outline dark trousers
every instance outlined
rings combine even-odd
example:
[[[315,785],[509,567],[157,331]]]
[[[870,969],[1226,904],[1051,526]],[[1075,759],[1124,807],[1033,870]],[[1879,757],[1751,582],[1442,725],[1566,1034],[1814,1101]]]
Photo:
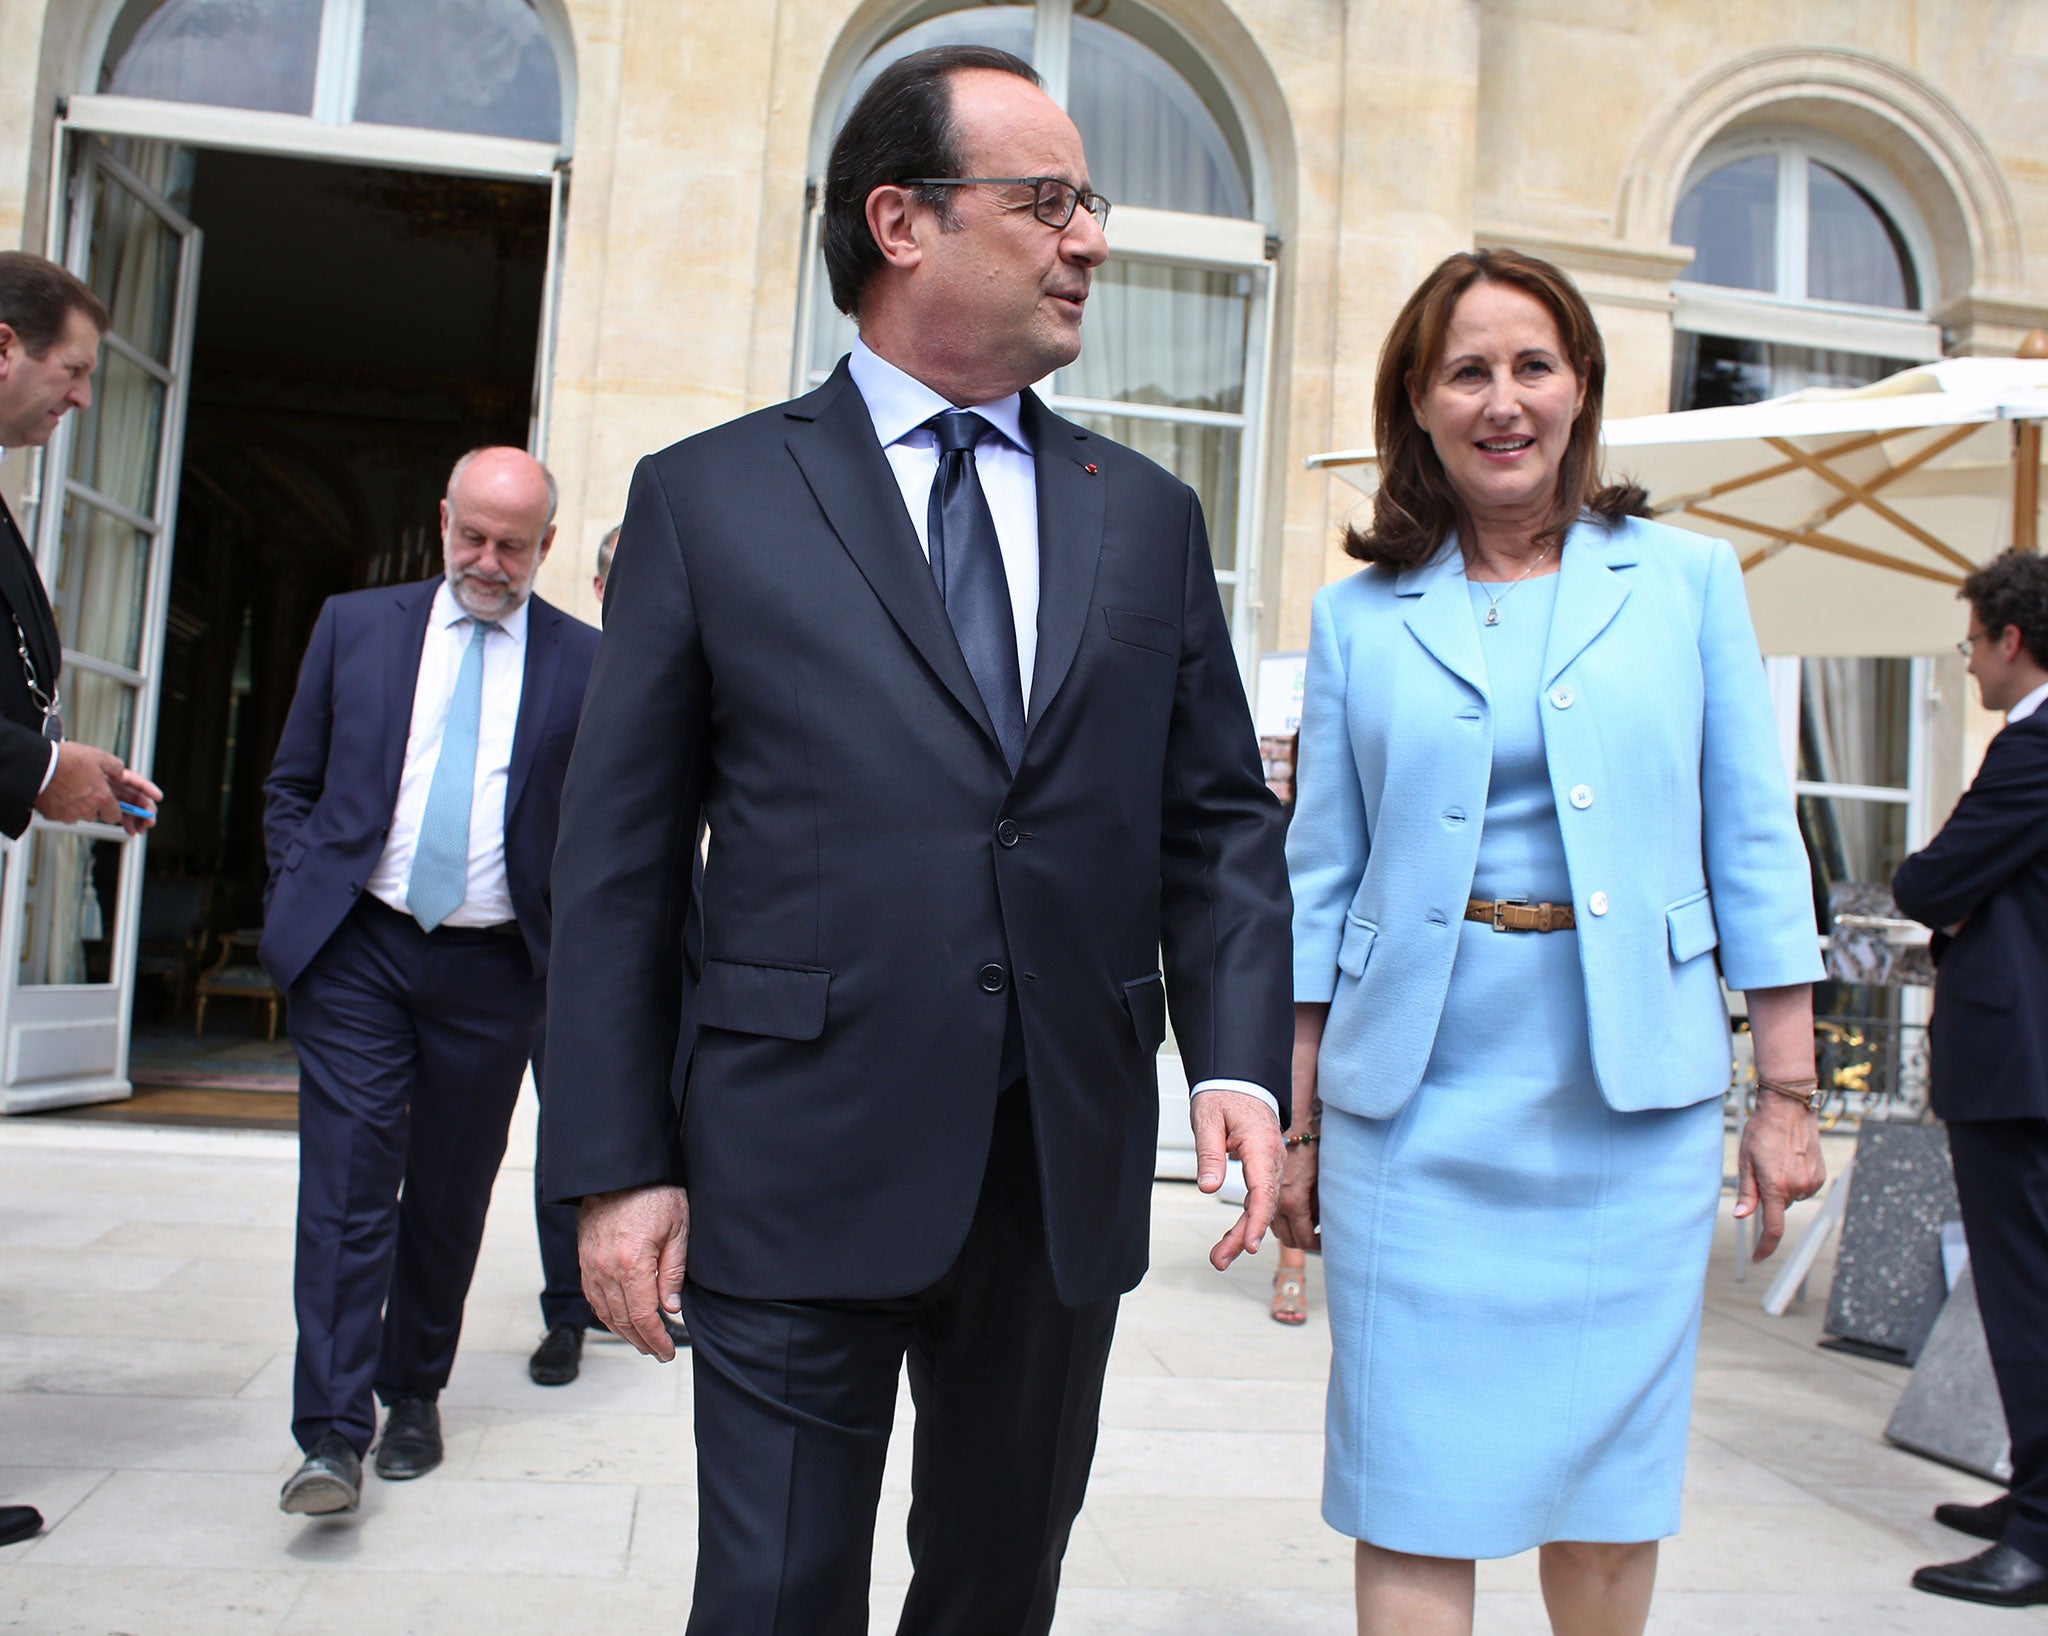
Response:
[[[294,1291],[298,1328],[293,1431],[303,1448],[332,1428],[362,1452],[376,1429],[372,1397],[437,1396],[450,1374],[487,1211],[543,995],[521,938],[446,927],[433,933],[366,896],[290,990],[292,1037],[299,1057],[301,1164]]]
[[[1949,1124],[1948,1134],[1976,1290],[2012,1444],[2012,1512],[2003,1540],[2039,1564],[2048,1565],[2048,1119],[2010,1119]]]
[[[584,1330],[593,1326],[596,1318],[582,1292],[577,1241],[579,1210],[575,1205],[549,1204],[543,1197],[542,1146],[537,1131],[534,1175],[536,1228],[543,1279],[540,1303],[544,1327],[551,1329],[565,1323]],[[531,1058],[537,1098],[545,1096],[545,1024],[535,1032]]]
[[[909,1542],[915,1572],[898,1629],[902,1636],[1042,1636],[1052,1622],[1062,1556],[1085,1493],[1117,1304],[1114,1299],[1071,1309],[1058,1302],[1047,1258],[1027,1097],[1021,1084],[1003,1096],[977,1212],[956,1264],[931,1288],[896,1300],[828,1302],[748,1301],[686,1284],[685,1313],[692,1335],[700,1522],[699,1558],[688,1636],[838,1636],[866,1632],[874,1526],[899,1377],[906,1354],[916,1409]]]

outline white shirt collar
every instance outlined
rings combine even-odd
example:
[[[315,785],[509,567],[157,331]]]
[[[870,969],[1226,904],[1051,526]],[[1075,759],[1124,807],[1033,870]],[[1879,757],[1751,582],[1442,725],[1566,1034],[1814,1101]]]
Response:
[[[436,591],[430,615],[430,623],[436,628],[443,629],[472,617],[459,604],[445,576]],[[518,643],[524,643],[531,599],[529,595],[514,611],[495,623],[498,629]]]
[[[2048,683],[2044,683],[2027,694],[2007,712],[2007,724],[2015,723],[2025,719],[2048,702]]]
[[[957,407],[923,383],[866,346],[857,336],[849,360],[849,371],[866,404],[881,444],[886,448],[919,430],[933,415]],[[1021,393],[1014,393],[996,401],[971,406],[1016,448],[1029,455],[1032,447],[1021,426]]]

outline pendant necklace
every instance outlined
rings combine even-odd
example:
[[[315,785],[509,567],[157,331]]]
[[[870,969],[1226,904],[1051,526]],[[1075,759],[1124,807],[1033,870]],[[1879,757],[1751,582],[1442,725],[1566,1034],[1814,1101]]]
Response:
[[[1549,553],[1550,547],[1546,545],[1530,562],[1521,574],[1496,595],[1487,586],[1487,582],[1474,580],[1488,597],[1489,605],[1483,621],[1484,625],[1491,627],[1500,625],[1498,607],[1514,589],[1524,582]]]

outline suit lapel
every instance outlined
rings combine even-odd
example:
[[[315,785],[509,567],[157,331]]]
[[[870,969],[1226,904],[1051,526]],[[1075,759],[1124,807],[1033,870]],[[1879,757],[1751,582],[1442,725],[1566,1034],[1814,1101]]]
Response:
[[[565,615],[537,597],[529,599],[526,649],[521,696],[507,778],[505,801],[505,823],[508,830],[548,717],[559,667],[555,662]]]
[[[1637,559],[1633,530],[1625,526],[1611,534],[1599,525],[1582,521],[1574,526],[1566,541],[1560,564],[1558,590],[1543,664],[1543,686],[1547,688],[1611,622],[1629,596],[1628,581],[1612,569],[1632,565]]]
[[[1096,575],[1103,544],[1106,506],[1105,483],[1082,458],[1090,433],[1046,410],[1034,393],[1023,394],[1021,421],[1034,453],[1040,572],[1036,654],[1031,695],[1027,708],[1027,735],[1040,722],[1074,662],[1093,601]]]
[[[4,499],[0,499],[0,532],[6,535],[8,544],[0,547],[0,593],[13,617],[19,619],[42,687],[52,688],[61,668],[61,642],[47,595],[43,587],[33,556]],[[14,643],[9,639],[3,646],[12,650]],[[12,639],[11,628],[4,633]]]
[[[396,601],[401,618],[390,628],[392,645],[385,664],[377,671],[384,690],[383,700],[385,761],[382,769],[387,809],[395,803],[403,770],[421,656],[434,600],[442,579],[438,577],[407,587]]]
[[[832,377],[815,392],[786,406],[786,443],[827,522],[899,629],[1000,755],[1000,742],[963,656],[907,512],[900,489],[877,440],[870,415],[842,360]]]
[[[1406,625],[1429,653],[1483,696],[1490,699],[1483,653],[1480,646],[1461,551],[1453,535],[1426,564],[1403,570],[1396,580],[1395,595],[1414,599],[1406,615]]]

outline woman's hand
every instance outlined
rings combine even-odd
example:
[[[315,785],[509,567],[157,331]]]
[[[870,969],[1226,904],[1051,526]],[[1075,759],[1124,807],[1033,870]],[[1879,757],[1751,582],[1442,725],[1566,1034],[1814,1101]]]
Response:
[[[1818,1194],[1826,1180],[1826,1167],[1820,1151],[1818,1117],[1790,1097],[1759,1087],[1758,1105],[1744,1127],[1738,1155],[1738,1197],[1734,1215],[1743,1220],[1761,1209],[1762,1217],[1753,1259],[1761,1262],[1773,1252],[1782,1238],[1786,1205]],[[1807,984],[1749,991],[1746,995],[1758,1077],[1790,1082],[1812,1079],[1815,1072],[1811,988]]]
[[[1762,1217],[1752,1258],[1759,1263],[1772,1254],[1782,1237],[1787,1204],[1815,1196],[1826,1182],[1826,1166],[1820,1151],[1818,1117],[1787,1096],[1760,1090],[1758,1105],[1743,1128],[1738,1157],[1738,1197],[1734,1213],[1739,1220],[1761,1211]],[[1287,1203],[1283,1188],[1282,1209]]]
[[[1280,1194],[1274,1221],[1275,1230],[1286,1247],[1303,1250],[1319,1250],[1318,1141],[1297,1141],[1286,1147]],[[1328,1004],[1296,1003],[1291,1080],[1292,1122],[1287,1137],[1320,1136],[1322,1106],[1318,1093],[1318,1057]]]

